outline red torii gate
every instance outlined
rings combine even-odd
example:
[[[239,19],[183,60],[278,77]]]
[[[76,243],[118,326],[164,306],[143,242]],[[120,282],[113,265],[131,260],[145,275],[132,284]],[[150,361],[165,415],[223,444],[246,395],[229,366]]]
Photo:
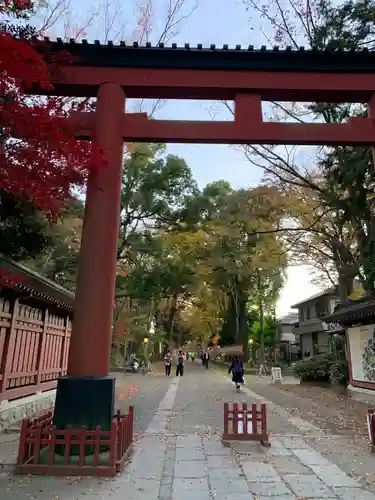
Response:
[[[226,45],[221,49],[184,46],[165,48],[162,43],[157,47],[120,44],[115,47],[110,41],[107,45],[56,41],[51,43],[48,39],[44,42],[54,52],[65,50],[77,57],[77,64],[60,66],[52,94],[64,96],[97,97],[96,111],[91,113],[72,113],[71,120],[77,137],[96,140],[103,149],[109,167],[90,174],[88,181],[85,212],[76,295],[76,310],[74,319],[67,379],[59,382],[55,415],[81,399],[78,395],[73,401],[67,394],[72,392],[71,380],[83,393],[94,377],[108,381],[113,307],[115,288],[117,245],[119,223],[123,141],[153,142],[259,144],[350,145],[375,145],[375,52],[298,50],[261,49],[256,51],[252,46],[244,50],[239,46],[231,50]],[[137,98],[234,100],[235,105],[234,122],[148,120],[145,114],[125,113],[125,97]],[[368,117],[350,119],[346,124],[288,123],[263,122],[261,101],[342,102],[368,103]],[[94,425],[104,421],[92,408],[96,405],[106,407],[108,416],[112,412],[114,381],[103,397],[98,389],[85,402],[86,417],[81,421],[73,409],[57,420],[73,423],[77,420]]]

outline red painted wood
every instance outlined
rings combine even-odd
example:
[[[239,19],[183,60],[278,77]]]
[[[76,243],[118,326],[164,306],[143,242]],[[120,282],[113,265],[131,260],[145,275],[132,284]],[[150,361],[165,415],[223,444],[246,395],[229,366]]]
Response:
[[[48,391],[56,388],[57,380],[53,380],[44,382],[38,386],[33,384],[29,386],[12,388],[3,393],[0,393],[0,401],[17,399],[23,397],[32,395],[39,391],[43,392],[44,391]]]
[[[94,442],[94,453],[93,464],[94,466],[98,466],[99,462],[99,456],[100,450],[99,446],[100,442],[100,439],[96,438]],[[102,427],[98,426],[96,428],[96,434],[99,435],[101,434],[101,428]]]
[[[57,426],[53,425],[51,431],[51,436],[49,448],[49,457],[48,464],[51,468],[52,464],[53,466],[55,453],[56,439],[57,438],[56,431],[56,427]]]
[[[252,423],[252,434],[257,435],[258,433],[258,417],[257,404],[252,403],[252,418],[251,416]]]
[[[233,413],[232,420],[233,424],[232,433],[235,437],[236,436],[238,435],[238,427],[239,417],[238,419],[239,408],[237,403],[233,403],[232,408]]]
[[[375,121],[367,118],[350,119],[346,124],[289,123],[264,122],[255,119],[245,122],[241,115],[238,121],[193,121],[161,120],[148,120],[144,114],[124,114],[121,126],[122,136],[125,141],[144,142],[155,142],[162,141],[176,143],[192,143],[267,144],[335,145],[339,144],[348,145],[373,145],[375,135]],[[76,131],[77,138],[88,139],[93,136],[93,118],[95,114],[73,113],[70,120],[71,125]]]
[[[70,333],[70,322],[61,317],[46,315],[45,322],[41,321],[42,311],[16,304],[13,311],[8,314],[9,320],[2,335],[2,355],[0,361],[0,401],[13,399],[34,394],[38,392],[55,388],[57,379],[62,373],[62,358],[61,353],[62,339],[66,338],[64,349],[66,353],[69,347]]]
[[[49,314],[47,308],[44,313],[44,322],[43,329],[40,340],[40,345],[38,350],[37,357],[36,361],[38,370],[36,384],[40,384],[42,380],[42,372],[44,368],[46,355],[46,349],[48,341],[47,334]]]
[[[24,419],[21,424],[20,435],[18,451],[17,462],[18,465],[22,465],[28,457],[26,455],[26,444],[27,432],[29,424],[29,420],[25,419]]]
[[[67,348],[69,347],[69,343],[70,339],[68,335],[69,334],[68,327],[69,323],[67,319],[66,322],[64,334],[64,335],[61,346],[61,357],[60,364],[59,364],[61,372],[62,377],[65,373],[67,365]]]
[[[13,362],[13,358],[15,351],[17,338],[16,325],[16,316],[18,313],[19,307],[18,300],[16,300],[13,306],[12,317],[10,328],[7,334],[4,350],[5,352],[3,358],[1,369],[3,373],[3,376],[0,382],[0,397],[8,389],[9,383],[9,377],[11,373],[12,369]]]
[[[268,435],[267,416],[267,409],[266,404],[262,404],[261,407],[261,423],[262,433]]]
[[[229,431],[229,405],[228,403],[224,403],[224,434],[225,436],[228,435]]]
[[[73,430],[71,426],[68,426],[64,433],[65,434],[61,433],[62,434],[64,435],[64,442],[65,446],[64,453],[64,464],[65,466],[69,465],[69,461],[71,444],[72,434]],[[60,431],[58,432],[60,435]]]
[[[248,432],[248,407],[247,403],[243,403],[242,405],[243,419],[243,431],[246,435]]]
[[[353,387],[361,388],[370,390],[374,391],[375,389],[375,384],[374,382],[370,382],[362,381],[351,380],[350,383]]]
[[[373,453],[375,450],[375,417],[374,413],[371,414],[370,426],[371,444]],[[369,412],[372,411],[373,413],[373,410],[369,410]]]
[[[98,143],[102,148],[104,156],[108,164],[107,168],[90,171],[86,194],[85,218],[82,235],[79,267],[75,299],[76,308],[74,318],[68,366],[68,374],[72,376],[105,376],[109,375],[113,312],[113,299],[115,291],[116,269],[122,169],[122,157],[123,141],[120,133],[125,105],[125,96],[120,86],[110,83],[104,83],[98,94],[96,114],[95,136]]]
[[[34,443],[35,441],[34,448],[34,454],[33,461],[34,465],[39,463],[39,458],[41,447],[42,430],[42,426],[38,421],[37,423],[34,430]]]
[[[267,423],[267,407],[263,403],[259,408],[257,404],[251,404],[251,410],[248,409],[248,405],[244,403],[240,406],[235,403],[230,407],[229,403],[224,403],[224,425],[223,440],[259,441],[266,446],[269,446]],[[243,433],[238,433],[238,423],[241,419],[243,422]],[[247,422],[251,419],[252,423],[252,432],[248,432]]]
[[[84,427],[77,429],[68,428],[64,430],[58,430],[52,423],[52,413],[50,412],[35,419],[24,419],[21,428],[19,451],[17,461],[17,472],[26,473],[61,475],[80,475],[113,476],[121,470],[132,448],[133,407],[130,407],[128,416],[117,414],[113,419],[110,431],[103,431],[99,426],[93,431],[89,431]],[[54,464],[55,444],[64,445],[64,454],[63,465]],[[70,449],[71,445],[80,445],[80,454],[78,458],[78,464],[74,465],[70,464]],[[94,447],[93,465],[87,465],[83,449],[88,445]],[[100,447],[104,445],[109,446],[109,457],[105,463],[100,463]],[[40,452],[45,446],[49,447],[49,457],[48,464],[40,464]]]
[[[81,430],[81,432],[79,436],[79,441],[80,439],[79,445],[80,449],[79,454],[79,465],[82,466],[84,465],[85,461],[85,438],[87,433],[87,429],[86,426],[83,426]]]
[[[109,465],[113,467],[115,467],[116,461],[116,453],[117,431],[118,423],[115,418],[112,422],[111,427],[109,438]]]
[[[350,73],[304,73],[247,71],[189,70],[116,68],[95,67],[91,68],[71,65],[65,65],[59,68],[59,80],[54,81],[55,93],[59,95],[95,97],[99,86],[104,82],[110,81],[122,85],[128,98],[197,99],[222,100],[234,100],[236,92],[257,92],[263,101],[348,102],[368,102],[374,92],[375,86],[375,73],[360,74]]]

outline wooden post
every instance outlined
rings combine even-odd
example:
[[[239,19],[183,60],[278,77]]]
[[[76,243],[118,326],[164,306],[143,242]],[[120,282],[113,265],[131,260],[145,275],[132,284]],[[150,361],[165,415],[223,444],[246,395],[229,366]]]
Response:
[[[239,412],[238,403],[233,403],[232,407],[233,409],[233,432],[232,430],[233,435],[238,436],[239,432],[238,425],[239,420],[238,417],[239,416],[238,413]]]
[[[252,424],[252,434],[257,435],[258,433],[258,407],[256,403],[253,403],[252,406],[252,418],[251,416]]]
[[[40,337],[38,354],[37,359],[37,367],[36,384],[38,387],[41,383],[41,378],[43,374],[45,355],[47,336],[49,318],[49,314],[48,309],[45,309],[43,326],[43,330]]]
[[[14,303],[13,308],[10,329],[9,333],[8,338],[4,346],[4,360],[5,358],[3,373],[3,377],[0,381],[0,401],[7,399],[5,393],[7,388],[9,376],[11,372],[13,360],[17,333],[16,328],[16,324],[17,318],[19,311],[19,304],[17,298]]]
[[[69,317],[66,317],[65,320],[66,324],[65,325],[65,333],[62,342],[61,352],[60,361],[60,376],[64,375],[64,367],[66,363],[68,354],[66,347],[69,338],[68,335],[69,331],[70,321]]]

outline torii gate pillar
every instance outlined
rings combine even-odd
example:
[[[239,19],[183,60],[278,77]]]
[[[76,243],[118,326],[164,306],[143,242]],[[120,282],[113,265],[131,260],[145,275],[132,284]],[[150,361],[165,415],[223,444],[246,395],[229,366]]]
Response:
[[[103,152],[107,164],[104,168],[89,173],[76,292],[75,309],[68,364],[68,375],[59,379],[57,390],[54,420],[59,427],[85,425],[90,428],[100,425],[104,428],[109,428],[114,412],[114,401],[115,385],[113,377],[109,377],[113,314],[113,305],[115,290],[117,251],[120,214],[123,139],[122,134],[122,126],[125,107],[125,96],[121,86],[113,83],[105,83],[100,86],[97,98],[93,135]]]

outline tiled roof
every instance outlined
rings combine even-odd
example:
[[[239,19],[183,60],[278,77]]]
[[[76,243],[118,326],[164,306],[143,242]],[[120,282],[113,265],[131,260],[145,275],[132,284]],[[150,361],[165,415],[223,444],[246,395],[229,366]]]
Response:
[[[72,310],[74,309],[74,305],[75,297],[74,293],[58,284],[42,276],[23,265],[12,260],[0,254],[0,272],[9,273],[10,276],[18,277],[22,278],[14,283],[13,288],[19,291],[40,299],[46,300],[52,303],[56,304],[56,306]]]
[[[286,325],[292,325],[298,322],[299,317],[298,312],[289,312],[288,314],[278,318],[278,322],[281,324]]]
[[[244,46],[238,45],[232,48],[225,44],[219,47],[214,44],[204,48],[202,44],[192,46],[187,43],[182,47],[174,43],[168,46],[162,43],[155,45],[147,42],[143,47],[136,42],[131,43],[122,41],[117,44],[110,41],[104,44],[97,40],[91,43],[86,40],[78,41],[73,40],[63,41],[60,37],[54,41],[48,38],[42,40],[34,39],[37,43],[48,45],[54,50],[66,50],[80,58],[79,63],[87,65],[131,67],[197,69],[256,70],[292,71],[359,72],[375,72],[375,51],[370,51],[366,48],[359,50],[351,49],[347,50],[337,49],[320,50],[301,46],[297,49],[290,47],[285,48],[261,46],[257,48],[253,45]]]
[[[366,46],[359,50],[354,48],[350,49],[329,49],[322,50],[315,48],[307,48],[301,45],[298,49],[290,46],[284,48],[277,46],[267,47],[266,45],[262,45],[258,48],[251,44],[246,46],[238,45],[231,47],[224,43],[222,47],[215,44],[205,47],[201,44],[193,46],[188,43],[179,46],[175,43],[168,45],[161,43],[153,45],[150,41],[144,45],[140,45],[137,41],[131,42],[121,41],[117,44],[110,41],[103,43],[98,40],[91,42],[85,39],[78,41],[74,39],[67,41],[59,37],[53,40],[47,36],[42,39],[34,38],[34,40],[44,41],[50,43],[57,43],[64,46],[69,45],[94,45],[100,47],[105,47],[114,48],[118,47],[130,49],[162,49],[165,51],[171,50],[188,51],[188,50],[210,52],[216,51],[235,52],[278,52],[282,53],[299,52],[328,53],[372,53]]]
[[[348,304],[342,307],[338,307],[334,313],[324,318],[324,322],[325,321],[329,323],[333,322],[337,322],[346,325],[350,325],[358,323],[368,323],[370,320],[372,323],[375,316],[375,299],[365,298],[354,304]]]

